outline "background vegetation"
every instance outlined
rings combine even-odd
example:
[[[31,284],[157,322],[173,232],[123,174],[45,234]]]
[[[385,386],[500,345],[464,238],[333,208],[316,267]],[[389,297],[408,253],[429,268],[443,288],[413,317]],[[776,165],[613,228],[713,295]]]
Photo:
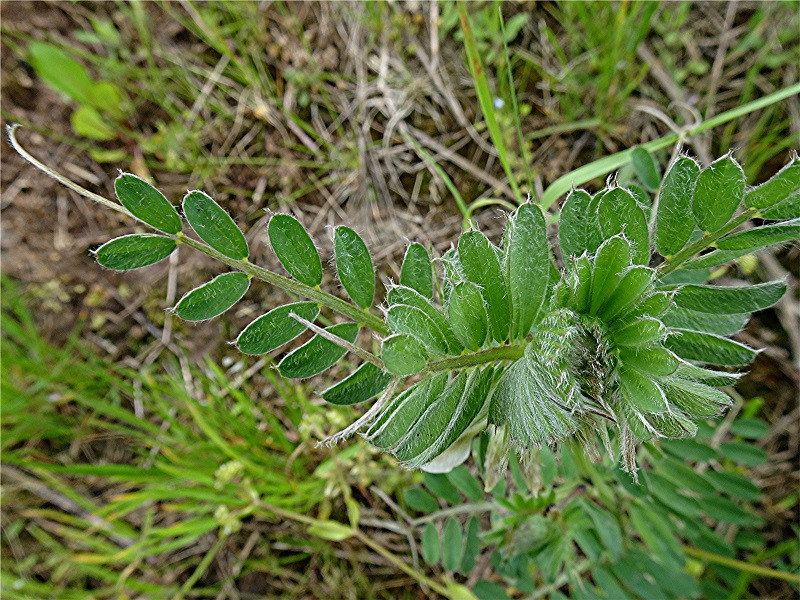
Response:
[[[796,597],[797,590],[798,420],[798,245],[739,261],[733,271],[759,282],[789,274],[793,289],[775,309],[759,314],[740,336],[764,351],[737,389],[739,400],[728,416],[704,428],[698,440],[645,447],[645,485],[634,488],[612,464],[593,465],[543,453],[539,478],[528,482],[514,465],[507,482],[485,494],[472,466],[438,478],[404,471],[359,440],[331,450],[314,445],[354,417],[351,409],[325,406],[308,385],[292,385],[274,375],[270,357],[246,358],[221,342],[284,297],[263,285],[223,319],[196,326],[177,322],[164,312],[182,292],[208,279],[212,265],[187,254],[137,273],[115,276],[94,266],[86,251],[131,225],[93,207],[32,171],[3,147],[2,594],[10,598],[202,597],[419,598],[461,593],[450,582],[462,583],[480,597]],[[503,3],[470,3],[471,36],[464,37],[455,1],[436,3],[2,3],[2,118],[28,127],[22,135],[33,153],[107,196],[117,167],[151,178],[173,198],[201,186],[232,212],[248,234],[254,261],[277,267],[264,244],[265,210],[293,210],[320,242],[327,224],[349,223],[364,236],[385,279],[397,276],[405,236],[445,251],[460,231],[464,209],[474,210],[485,232],[499,234],[498,211],[529,191],[538,198],[557,177],[596,159],[663,136],[798,82],[800,11],[797,3]],[[752,184],[765,180],[786,162],[800,135],[800,101],[794,96],[685,140],[685,149],[706,163],[733,147]],[[467,51],[481,56],[486,78],[468,67]],[[330,520],[357,525],[357,534],[344,539]],[[654,154],[663,171],[670,155],[668,148]]]

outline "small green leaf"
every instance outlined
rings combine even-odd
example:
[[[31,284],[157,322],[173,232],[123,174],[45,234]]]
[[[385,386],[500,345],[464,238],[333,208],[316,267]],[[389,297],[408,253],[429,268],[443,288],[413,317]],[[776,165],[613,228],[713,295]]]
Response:
[[[79,135],[89,138],[93,140],[104,141],[113,140],[116,136],[116,132],[96,109],[88,105],[84,105],[73,111],[70,117],[70,123],[74,131]]]
[[[409,287],[400,285],[401,286],[393,286],[388,292],[387,297],[387,301],[390,306],[398,304],[404,304],[419,309],[424,313],[433,321],[436,326],[436,333],[442,336],[446,344],[450,354],[458,354],[464,349],[463,346],[456,337],[448,321],[436,307],[434,307],[430,299],[422,295],[414,289]]]
[[[761,496],[761,489],[745,477],[737,473],[727,471],[721,472],[710,470],[705,473],[706,477],[712,481],[719,490],[733,497],[748,501],[757,501]]]
[[[391,451],[402,439],[443,390],[447,381],[447,372],[434,375],[430,375],[395,397],[389,405],[381,412],[367,432],[365,437],[376,446]]]
[[[240,300],[249,289],[250,279],[245,273],[237,272],[230,272],[222,274],[210,281],[190,291],[180,299],[173,310],[181,318],[188,321],[201,321],[213,318],[225,312]]]
[[[472,589],[475,595],[481,600],[511,600],[511,598],[506,592],[504,588],[497,583],[483,579],[479,579],[475,584]]]
[[[610,336],[614,343],[619,346],[644,346],[662,338],[665,332],[663,324],[657,319],[650,317],[646,317],[631,321],[625,320],[623,326],[611,330]]]
[[[241,352],[251,355],[257,355],[269,352],[293,340],[306,330],[306,327],[288,315],[293,312],[307,321],[313,322],[320,312],[318,304],[311,302],[299,302],[278,307],[259,317],[253,321],[242,330],[235,343]]]
[[[405,334],[395,334],[383,340],[382,345],[381,356],[388,371],[396,375],[405,376],[412,375],[421,371],[427,365],[428,353],[423,343],[413,336]]]
[[[597,213],[601,231],[606,239],[623,232],[632,245],[631,254],[633,262],[637,264],[647,265],[650,259],[649,234],[646,218],[642,209],[628,190],[621,188],[613,188],[604,195],[598,204]]]
[[[675,295],[675,302],[680,307],[706,313],[722,314],[748,313],[768,308],[774,304],[782,297],[786,290],[786,280],[777,280],[771,282],[755,285],[735,286],[707,286],[690,284],[680,288]]]
[[[461,503],[461,498],[457,490],[444,474],[438,473],[431,473],[424,471],[423,476],[425,485],[435,496],[442,499],[450,505],[456,505]]]
[[[741,167],[729,154],[715,161],[700,173],[696,181],[692,207],[698,226],[705,232],[713,232],[725,225],[734,214],[744,195],[746,181],[744,172]]]
[[[590,254],[594,253],[602,241],[602,236],[597,219],[597,215],[590,210],[591,196],[585,190],[572,190],[562,206],[559,228],[559,239],[562,255],[566,261],[567,256],[579,256],[585,252]]]
[[[390,307],[386,314],[386,319],[393,331],[400,334],[404,334],[412,336],[422,343],[430,353],[442,355],[447,354],[447,347],[444,337],[432,319],[422,311],[414,307],[402,304],[395,304]]]
[[[770,431],[770,425],[759,419],[743,417],[736,420],[731,426],[731,430],[735,435],[754,440],[760,439],[766,436]]]
[[[190,191],[184,197],[182,207],[184,215],[192,228],[200,238],[216,250],[226,256],[238,260],[242,260],[247,258],[249,254],[248,246],[244,235],[229,214],[207,194],[201,191]]]
[[[717,521],[748,527],[757,527],[763,524],[763,520],[727,498],[716,496],[711,496],[703,499],[703,511],[711,518]]]
[[[680,271],[675,271],[668,275],[673,275],[680,272],[689,273],[696,269],[699,274],[701,269],[706,270],[710,267],[713,267],[729,263],[741,257],[754,252],[748,248],[741,250],[714,250],[696,258],[690,260],[685,263]],[[702,278],[707,280],[707,277]]]
[[[642,300],[641,296],[650,286],[655,278],[655,270],[639,265],[635,265],[624,270],[620,281],[617,287],[611,295],[599,309],[598,315],[608,323],[614,321],[619,315],[623,314]]]
[[[484,496],[482,485],[469,470],[466,466],[460,465],[446,474],[448,478],[467,498],[473,502],[478,502],[482,500]]]
[[[590,308],[590,314],[597,314],[599,309],[614,292],[622,279],[622,273],[630,264],[630,256],[631,248],[629,242],[622,236],[617,235],[605,241],[599,248],[595,257],[592,281]]]
[[[460,570],[465,575],[469,574],[475,566],[477,557],[481,549],[481,542],[479,537],[480,529],[478,521],[474,514],[472,515],[468,522],[464,538],[464,549],[463,556],[461,561]]]
[[[672,164],[664,178],[659,191],[656,218],[655,244],[658,252],[664,256],[670,256],[676,253],[685,246],[695,228],[693,221],[688,216],[691,210],[695,185],[701,169],[694,160],[685,156],[681,156]]]
[[[102,266],[119,271],[135,269],[153,264],[169,256],[176,249],[176,242],[170,238],[153,234],[132,234],[113,239],[99,247],[95,252],[96,259]]]
[[[353,528],[333,520],[327,520],[323,521],[319,521],[309,526],[308,533],[321,539],[337,542],[350,538],[354,533]]]
[[[304,379],[320,373],[331,367],[344,356],[347,350],[328,339],[316,335],[307,342],[284,357],[279,364],[278,367],[282,375],[287,378]],[[345,322],[325,328],[325,331],[350,343],[354,342],[358,334],[359,328],[357,324]]]
[[[768,181],[752,189],[746,195],[744,201],[747,207],[762,209],[775,206],[794,196],[800,197],[800,159],[796,156]]]
[[[422,534],[422,551],[423,557],[426,563],[433,565],[438,563],[440,555],[440,544],[439,533],[434,523],[428,522],[424,528]]]
[[[400,281],[401,285],[406,286],[415,290],[423,296],[430,299],[433,299],[433,273],[431,259],[426,249],[420,243],[411,243],[407,249],[401,268]]]
[[[732,335],[740,331],[750,318],[750,313],[718,315],[674,306],[661,317],[662,322],[669,327],[675,329],[685,329],[695,331],[711,333],[724,336]]]
[[[704,368],[684,362],[680,362],[678,369],[675,371],[675,375],[682,378],[700,382],[710,386],[720,387],[734,385],[741,378],[741,374],[717,371]]]
[[[582,507],[593,523],[596,531],[606,549],[613,559],[617,559],[622,553],[624,546],[624,542],[621,529],[617,521],[611,514],[594,503],[590,501],[581,502]]]
[[[660,385],[666,395],[669,402],[688,414],[696,418],[717,416],[732,403],[729,396],[720,390],[698,382],[682,379],[678,377],[671,377],[661,381]]]
[[[270,220],[268,227],[268,234],[273,250],[282,265],[291,276],[303,283],[312,287],[320,284],[322,280],[322,268],[320,258],[314,243],[300,222],[292,216],[285,214],[276,214]]]
[[[79,104],[91,104],[92,89],[95,83],[89,75],[83,65],[74,59],[58,47],[41,42],[32,42],[29,47],[29,62],[39,77],[47,83],[50,87],[67,96]]]
[[[665,411],[667,407],[666,399],[661,389],[653,380],[633,369],[623,367],[619,371],[619,382],[620,390],[625,401],[637,411],[647,413],[656,413]]]
[[[488,330],[488,319],[485,301],[479,287],[471,282],[463,281],[456,284],[451,292],[448,304],[448,313],[452,330],[459,341],[467,348],[473,351],[480,349],[486,341]]]
[[[405,490],[404,497],[406,504],[415,511],[426,514],[434,512],[439,509],[439,505],[433,496],[424,490],[418,487],[412,487]]]
[[[741,442],[728,442],[720,444],[718,450],[721,455],[732,460],[737,463],[749,467],[755,467],[766,463],[769,459],[765,451],[761,448],[752,444]]]
[[[661,180],[656,164],[649,152],[644,148],[640,146],[634,148],[631,152],[631,161],[635,172],[638,178],[645,186],[648,190],[653,191],[657,189]]]
[[[738,342],[716,335],[685,330],[674,330],[674,334],[667,338],[665,345],[683,359],[718,365],[737,366],[749,364],[758,352]]]
[[[519,207],[507,220],[504,241],[504,257],[503,266],[511,307],[510,336],[512,340],[524,339],[528,334],[544,301],[548,286],[549,270],[551,260],[545,222],[541,210],[535,205],[528,203]]]
[[[761,218],[767,220],[784,220],[800,218],[800,194],[794,194],[783,201],[768,209],[763,210],[761,214]]]
[[[372,305],[375,292],[375,272],[371,257],[366,245],[360,236],[349,227],[341,226],[335,229],[334,236],[334,247],[337,272],[340,280],[345,289],[356,304],[365,310]]]
[[[450,517],[447,521],[444,529],[442,543],[442,564],[445,569],[454,572],[458,570],[462,559],[464,546],[461,526],[455,518]]]
[[[777,223],[753,228],[728,235],[717,242],[717,247],[724,250],[754,250],[776,244],[795,241],[800,239],[800,219],[795,219],[787,222]]]
[[[321,394],[324,400],[335,405],[351,405],[369,400],[385,389],[391,380],[391,376],[380,369],[372,363],[365,362],[346,378],[323,391]]]
[[[499,342],[503,341],[508,337],[510,321],[510,310],[506,286],[496,250],[486,237],[480,231],[471,231],[462,235],[458,243],[458,253],[461,265],[468,279],[480,287],[487,302],[490,325],[493,338]]]
[[[182,221],[176,210],[163,194],[145,180],[130,173],[122,173],[114,182],[116,194],[121,203],[138,219],[160,231],[170,234],[178,234],[182,228]]]

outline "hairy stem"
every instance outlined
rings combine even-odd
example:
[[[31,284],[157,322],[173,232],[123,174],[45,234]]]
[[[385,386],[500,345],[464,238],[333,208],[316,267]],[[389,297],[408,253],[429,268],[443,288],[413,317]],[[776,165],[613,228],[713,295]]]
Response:
[[[708,232],[691,244],[671,257],[667,257],[664,262],[657,268],[661,277],[679,268],[684,263],[703,250],[709,247],[715,242],[725,235],[731,232],[737,227],[758,214],[758,210],[753,208],[749,208],[744,211],[735,217],[721,228],[713,232]]]
[[[333,295],[253,264],[245,260],[239,260],[228,257],[202,242],[189,237],[181,233],[170,235],[162,234],[251,276],[292,294],[304,297],[328,308],[350,319],[371,329],[381,335],[387,335],[391,332],[385,322],[377,316]],[[81,195],[108,208],[135,219],[137,218],[120,204],[86,189],[39,161],[25,150],[16,139],[15,132],[19,125],[7,125],[8,142],[25,160],[52,178]]]
[[[493,363],[504,360],[516,360],[522,357],[524,353],[524,344],[514,344],[490,348],[485,350],[450,358],[440,360],[429,363],[424,370],[424,372],[431,372],[451,370],[489,363]]]

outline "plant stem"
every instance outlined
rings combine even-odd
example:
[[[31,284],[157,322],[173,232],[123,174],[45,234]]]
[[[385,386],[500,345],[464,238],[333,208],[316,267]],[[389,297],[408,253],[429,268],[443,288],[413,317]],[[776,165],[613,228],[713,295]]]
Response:
[[[757,565],[722,556],[696,548],[684,545],[681,549],[689,555],[700,559],[731,567],[741,571],[755,574],[767,577],[780,579],[795,583],[800,583],[800,576],[796,574]]]
[[[304,297],[328,308],[358,323],[368,327],[380,335],[387,335],[391,332],[385,322],[377,316],[333,295],[263,268],[244,260],[232,259],[204,243],[179,233],[175,235],[162,234],[251,276],[292,294]],[[16,139],[15,132],[19,125],[13,124],[7,126],[8,142],[25,160],[52,178],[81,195],[108,208],[135,219],[137,218],[120,204],[88,190],[39,161],[25,150]]]
[[[516,360],[522,357],[524,353],[524,344],[514,344],[495,347],[480,351],[455,357],[443,359],[438,361],[432,362],[427,365],[423,372],[433,372],[447,370],[451,370],[505,360]]]
[[[657,269],[662,277],[667,274],[677,269],[685,262],[701,251],[707,248],[720,238],[734,230],[737,227],[758,214],[758,210],[753,208],[749,208],[744,211],[735,217],[721,228],[713,232],[707,232],[700,238],[688,246],[671,257],[667,257],[664,262]]]

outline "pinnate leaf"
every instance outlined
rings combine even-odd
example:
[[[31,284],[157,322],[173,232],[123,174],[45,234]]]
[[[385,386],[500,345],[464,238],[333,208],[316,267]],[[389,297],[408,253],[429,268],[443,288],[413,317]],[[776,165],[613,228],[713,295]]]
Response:
[[[114,182],[116,194],[123,206],[138,219],[160,231],[170,234],[178,234],[182,228],[182,220],[173,206],[162,193],[142,178],[129,173],[122,173]]]
[[[227,212],[208,195],[201,191],[189,191],[184,198],[182,207],[184,215],[192,228],[203,241],[216,250],[226,256],[238,260],[247,259],[249,252],[248,245],[242,232]]]
[[[213,318],[225,312],[240,300],[249,289],[250,277],[244,273],[238,272],[228,272],[220,275],[208,282],[190,291],[181,298],[173,309],[175,313],[181,318],[188,321],[201,321]]]
[[[322,267],[319,255],[313,241],[299,221],[290,215],[284,214],[277,214],[270,219],[268,227],[268,233],[271,245],[281,264],[292,277],[309,286],[316,286],[320,284],[322,279]]]
[[[345,289],[356,304],[365,310],[372,305],[375,291],[375,272],[371,257],[366,245],[360,236],[349,227],[341,226],[335,229],[334,236],[334,247],[338,277]]]
[[[744,195],[746,181],[744,172],[739,164],[729,154],[715,161],[700,173],[696,182],[692,208],[698,226],[705,232],[713,232],[725,225],[733,215],[740,203]]]
[[[334,365],[346,353],[346,349],[330,340],[316,334],[308,342],[286,355],[278,365],[281,373],[285,377],[298,379],[307,378],[322,372]],[[358,334],[359,326],[354,323],[341,323],[325,328],[325,331],[350,343],[354,342]]]
[[[259,317],[244,328],[235,342],[241,352],[251,355],[257,355],[269,352],[293,340],[306,330],[306,327],[288,315],[293,313],[308,321],[313,322],[320,312],[319,306],[313,302],[299,302],[278,307]]]
[[[168,237],[152,234],[132,234],[113,239],[99,247],[95,252],[96,259],[104,267],[120,271],[136,269],[153,264],[169,256],[176,249],[176,242]]]

